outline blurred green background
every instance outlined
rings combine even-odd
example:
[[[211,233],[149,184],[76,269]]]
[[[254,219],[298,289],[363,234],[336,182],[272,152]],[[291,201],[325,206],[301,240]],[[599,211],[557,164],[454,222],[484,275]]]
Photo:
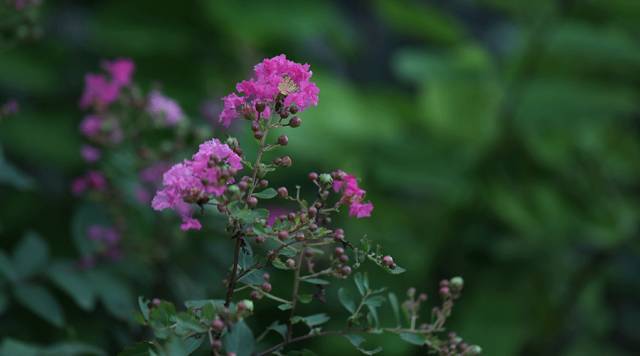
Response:
[[[226,134],[203,113],[203,108],[217,118],[222,98],[263,58],[283,53],[293,60],[310,63],[320,90],[320,105],[303,113],[303,127],[289,133],[289,150],[295,166],[272,180],[291,186],[311,172],[342,168],[358,175],[376,207],[372,219],[341,221],[351,236],[363,235],[380,242],[409,271],[400,278],[381,278],[399,293],[412,285],[435,296],[438,280],[455,275],[465,276],[465,293],[455,309],[451,327],[468,340],[482,346],[486,355],[631,355],[640,353],[640,272],[638,180],[640,176],[640,4],[638,0],[528,1],[523,0],[231,1],[44,1],[37,24],[42,28],[41,38],[3,44],[0,54],[0,101],[15,97],[22,107],[18,115],[0,121],[0,140],[6,160],[30,177],[26,184],[12,186],[8,166],[0,162],[0,247],[12,252],[25,232],[35,231],[47,241],[52,257],[77,257],[71,238],[73,215],[80,202],[69,194],[69,182],[86,168],[78,153],[82,141],[77,128],[83,115],[77,105],[86,72],[96,71],[102,58],[131,57],[136,63],[136,81],[148,86],[156,82],[181,105],[191,119],[213,127],[217,136]],[[76,338],[114,353],[143,333],[98,307],[84,311],[57,292],[65,318],[57,328],[9,299],[8,283],[0,284],[0,335],[40,345]],[[322,340],[305,345],[321,353],[355,354],[346,341]],[[380,338],[387,354],[412,354],[417,351],[394,338]],[[195,250],[208,240],[191,232],[184,244]],[[128,287],[132,302],[149,287],[133,283]],[[221,273],[221,262],[202,261],[215,275]]]

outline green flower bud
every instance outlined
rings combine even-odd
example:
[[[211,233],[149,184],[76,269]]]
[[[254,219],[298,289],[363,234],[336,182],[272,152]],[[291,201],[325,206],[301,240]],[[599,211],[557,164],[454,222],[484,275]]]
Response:
[[[450,284],[451,288],[458,291],[462,289],[464,285],[464,281],[462,277],[457,276],[452,278],[451,277]]]
[[[328,174],[324,173],[319,175],[319,179],[320,183],[324,185],[328,185],[333,183],[333,178]]]

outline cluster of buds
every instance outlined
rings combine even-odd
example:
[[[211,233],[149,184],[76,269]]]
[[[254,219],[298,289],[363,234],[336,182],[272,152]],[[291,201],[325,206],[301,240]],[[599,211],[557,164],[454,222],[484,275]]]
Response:
[[[454,277],[449,280],[440,280],[440,287],[439,292],[440,296],[444,299],[457,299],[459,298],[464,285],[464,280],[460,277]]]
[[[438,348],[438,354],[441,356],[469,356],[480,355],[482,351],[481,347],[477,345],[471,345],[466,342],[454,332],[450,332],[444,344]]]

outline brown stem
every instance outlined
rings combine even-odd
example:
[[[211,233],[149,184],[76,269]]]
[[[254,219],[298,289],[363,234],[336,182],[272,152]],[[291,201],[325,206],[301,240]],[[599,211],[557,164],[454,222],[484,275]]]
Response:
[[[286,340],[292,340],[293,329],[292,320],[295,315],[295,310],[297,303],[300,281],[300,274],[302,266],[302,262],[304,253],[305,245],[303,245],[299,252],[298,257],[296,263],[296,268],[294,277],[294,281],[291,304],[291,308],[289,317],[287,321],[287,335]]]
[[[241,247],[242,238],[239,234],[235,236],[236,241],[235,245],[233,266],[231,274],[229,278],[225,302],[225,307],[228,307],[232,299],[237,279],[236,277],[237,275],[239,256]]]

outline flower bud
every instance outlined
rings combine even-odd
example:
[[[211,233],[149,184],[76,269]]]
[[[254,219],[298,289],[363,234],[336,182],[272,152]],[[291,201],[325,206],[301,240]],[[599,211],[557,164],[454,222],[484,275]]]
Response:
[[[255,240],[256,242],[256,243],[260,244],[265,242],[265,237],[261,235],[258,235]]]
[[[428,298],[427,294],[425,293],[420,293],[418,299],[423,302],[427,300]]]
[[[295,268],[296,264],[295,260],[291,259],[293,258],[288,258],[286,261],[286,265],[291,269]]]
[[[336,247],[334,251],[334,252],[336,256],[340,256],[344,254],[345,252],[344,248],[342,247]]]
[[[318,212],[317,208],[316,208],[312,206],[308,209],[308,213],[309,217],[313,217],[312,218],[316,216]]]
[[[469,355],[478,355],[482,353],[482,350],[480,346],[476,345],[473,345],[468,348],[467,353]]]
[[[258,121],[253,121],[251,125],[251,130],[254,132],[256,132],[260,130],[260,125]]]
[[[352,271],[351,267],[349,266],[343,266],[341,269],[342,274],[346,276],[350,275]]]
[[[288,117],[289,117],[289,113],[287,109],[285,108],[279,112],[279,114],[280,118],[285,119]]]
[[[291,212],[287,215],[288,220],[292,222],[295,221],[296,215],[295,213]]]
[[[449,287],[449,281],[447,280],[441,280],[440,283],[440,287]]]
[[[319,179],[320,183],[324,185],[328,185],[333,183],[333,179],[330,174],[324,173],[322,174],[320,174]]]
[[[314,181],[318,179],[318,174],[314,172],[310,172],[308,175],[309,180]]]
[[[280,161],[279,163],[275,163],[282,167],[290,167],[292,164],[292,160],[290,156],[282,156],[284,157],[280,157]]]
[[[280,231],[279,231],[277,235],[279,240],[283,241],[287,239],[289,236],[289,235],[288,231],[284,230]]]
[[[286,135],[282,135],[278,137],[278,144],[282,146],[286,146],[288,143],[288,137]]]
[[[246,191],[248,189],[249,183],[247,181],[243,180],[242,179],[237,185],[241,191]]]
[[[220,319],[216,317],[212,322],[212,324],[211,326],[214,331],[218,333],[222,332],[222,329],[223,331],[225,325],[223,321]]]
[[[258,187],[263,188],[264,188],[268,187],[269,183],[269,181],[265,179],[261,179],[258,183]]]
[[[259,140],[263,138],[264,137],[264,133],[261,131],[255,131],[254,134],[255,139]]]
[[[292,104],[289,108],[289,112],[292,114],[296,114],[299,110],[298,110],[297,106],[296,106]]]
[[[262,113],[265,109],[266,106],[265,103],[261,102],[257,102],[255,105],[255,108],[257,112]]]
[[[334,230],[334,238],[336,241],[340,241],[344,240],[344,230],[340,228],[338,228]]]
[[[443,298],[448,296],[450,295],[450,291],[449,287],[442,287],[439,289],[439,293]]]
[[[222,341],[219,339],[214,339],[211,344],[212,348],[212,349],[217,351],[221,350],[223,345],[222,346]]]
[[[277,189],[278,195],[282,198],[287,198],[288,196],[288,191],[286,187],[280,187]]]
[[[457,291],[463,290],[462,289],[464,285],[464,281],[462,277],[457,276],[450,279],[450,286],[452,290]]]
[[[313,257],[314,253],[315,252],[311,249],[307,248],[304,251],[304,253],[305,257],[309,258]]]
[[[383,264],[387,266],[387,267],[391,266],[394,262],[393,258],[391,256],[387,255],[382,258],[382,260]]]
[[[301,125],[302,121],[298,116],[295,116],[290,119],[289,124],[290,127],[295,128],[299,127]]]
[[[158,298],[153,298],[151,302],[152,306],[156,306],[156,307],[160,305],[161,304],[161,300]]]
[[[341,262],[345,263],[349,261],[349,259],[348,255],[344,254],[340,256],[339,259]]]
[[[305,240],[305,236],[303,232],[299,232],[295,234],[295,239],[300,242]]]
[[[258,199],[256,197],[252,196],[251,196],[247,198],[246,201],[249,207],[253,208],[253,207],[257,206],[258,203]]]
[[[272,285],[268,282],[264,282],[261,286],[261,288],[264,292],[269,293],[272,289]]]
[[[258,291],[255,290],[250,293],[250,298],[253,300],[259,300],[264,296]]]
[[[238,185],[233,184],[233,185],[228,186],[227,189],[231,194],[235,195],[239,193],[240,191],[240,189]]]

